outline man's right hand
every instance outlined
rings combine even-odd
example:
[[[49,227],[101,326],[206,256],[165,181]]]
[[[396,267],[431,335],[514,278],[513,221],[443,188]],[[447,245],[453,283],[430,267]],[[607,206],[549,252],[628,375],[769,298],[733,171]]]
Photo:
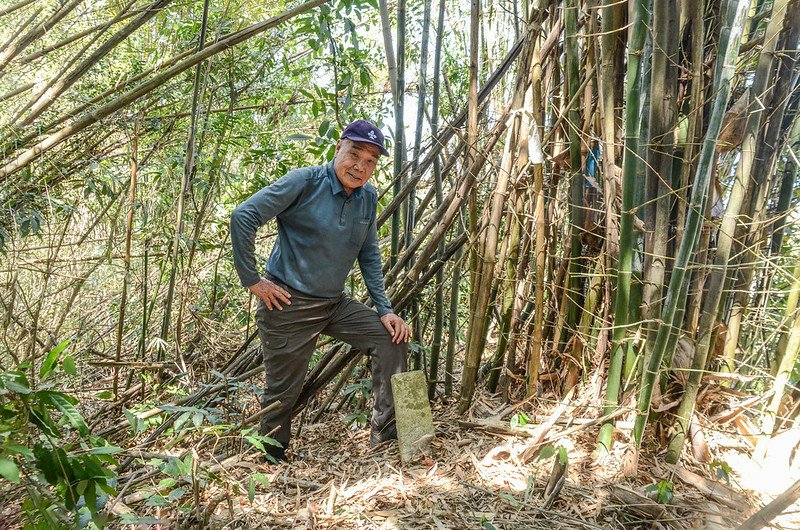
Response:
[[[291,305],[291,294],[276,284],[262,277],[258,283],[248,287],[251,292],[262,300],[263,300],[268,310],[276,309],[281,310],[283,309],[282,303],[286,305]]]

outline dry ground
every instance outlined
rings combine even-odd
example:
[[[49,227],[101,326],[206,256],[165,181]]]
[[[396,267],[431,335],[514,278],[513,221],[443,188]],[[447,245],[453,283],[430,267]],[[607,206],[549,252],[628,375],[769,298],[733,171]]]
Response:
[[[572,410],[549,429],[544,444],[564,448],[569,459],[562,486],[547,487],[559,452],[542,459],[530,449],[537,424],[545,422],[555,405],[532,419],[528,429],[511,429],[507,418],[509,409],[485,400],[472,409],[471,416],[461,422],[451,405],[434,410],[436,434],[428,452],[410,465],[401,464],[395,441],[370,450],[367,429],[350,430],[338,419],[304,427],[290,449],[290,461],[279,465],[264,465],[254,453],[237,454],[220,464],[228,483],[240,484],[238,495],[230,488],[206,492],[202,503],[210,528],[375,529],[493,529],[584,528],[601,529],[666,528],[733,528],[772,497],[744,487],[759,488],[752,479],[753,467],[736,436],[717,431],[708,439],[713,458],[727,458],[731,466],[730,486],[714,478],[714,469],[707,464],[697,464],[689,454],[678,469],[663,463],[663,455],[641,454],[636,467],[623,430],[618,432],[619,448],[599,461],[593,454],[598,426],[580,424],[580,410]],[[673,484],[674,497],[669,505],[659,504],[645,497],[647,486],[663,480]],[[770,495],[776,495],[793,478],[786,467],[773,471]],[[800,528],[800,516],[790,514],[777,521],[775,528]],[[263,473],[269,481],[255,482],[251,496],[247,494],[253,473]],[[172,527],[189,525],[185,518]]]

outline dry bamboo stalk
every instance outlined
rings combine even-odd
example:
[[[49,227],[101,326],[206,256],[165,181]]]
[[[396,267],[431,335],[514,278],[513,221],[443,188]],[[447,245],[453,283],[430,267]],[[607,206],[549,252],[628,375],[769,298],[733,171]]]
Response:
[[[0,183],[4,183],[10,175],[23,168],[59,144],[97,122],[132,103],[179,74],[206,59],[297,16],[326,3],[329,0],[310,0],[283,13],[230,34],[199,52],[190,55],[165,71],[142,83],[91,112],[80,117],[47,137],[21,154],[16,159],[5,164],[0,170]]]
[[[113,392],[115,399],[118,399],[118,380],[122,349],[122,341],[127,300],[127,290],[130,279],[131,249],[136,193],[138,170],[138,151],[139,121],[137,120],[134,126],[133,136],[131,140],[131,150],[130,159],[131,169],[129,187],[128,210],[126,223],[125,246],[124,263],[122,287],[117,329],[115,355],[115,362],[113,374]]]

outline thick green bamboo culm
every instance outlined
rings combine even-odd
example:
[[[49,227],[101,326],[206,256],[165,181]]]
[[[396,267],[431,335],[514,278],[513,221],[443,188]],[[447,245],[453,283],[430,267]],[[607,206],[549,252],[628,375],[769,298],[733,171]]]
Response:
[[[678,40],[675,36],[678,32],[678,18],[679,8],[676,0],[654,0],[652,12],[652,42],[649,99],[649,140],[641,145],[646,154],[645,172],[646,176],[647,200],[652,205],[651,210],[653,217],[649,220],[653,227],[644,250],[650,257],[650,265],[644,270],[642,317],[646,322],[647,345],[645,359],[646,363],[659,326],[657,320],[661,311],[662,295],[669,266],[669,246],[672,203],[674,190],[673,163],[674,133],[677,121],[678,79]]]
[[[696,338],[696,348],[692,366],[681,403],[677,412],[674,428],[675,433],[669,444],[666,460],[672,463],[679,461],[688,431],[703,373],[714,335],[714,326],[718,312],[729,265],[729,259],[733,245],[737,218],[745,196],[746,176],[741,163],[736,174],[720,230],[712,269],[707,284],[707,294],[703,302],[702,314]],[[766,87],[764,79],[768,76],[769,65],[760,61],[757,87]],[[779,19],[773,19],[766,33],[775,35],[780,25]]]
[[[693,187],[686,223],[684,237],[680,244],[666,296],[661,318],[663,323],[659,330],[650,360],[646,370],[638,401],[638,411],[633,433],[636,446],[640,447],[649,412],[653,386],[665,352],[676,314],[689,260],[695,250],[701,227],[707,199],[717,141],[730,94],[732,77],[734,73],[748,2],[744,0],[737,0],[729,4],[725,25],[720,32],[720,52],[716,72],[716,93],[708,128],[704,139]]]
[[[736,179],[746,183],[746,196],[751,194],[755,183],[754,172],[756,151],[758,142],[763,140],[762,124],[765,120],[764,102],[768,89],[773,82],[774,60],[776,44],[786,15],[788,0],[775,0],[772,7],[771,16],[764,35],[764,44],[759,54],[757,67],[750,90],[751,95],[741,149],[741,156],[736,169]],[[743,317],[747,309],[749,294],[745,297],[743,291],[749,291],[752,268],[745,265],[739,273],[741,283],[737,282],[736,286],[741,289],[743,293],[735,293],[733,303],[728,320],[728,331],[725,342],[723,367],[733,372]],[[739,262],[749,251],[740,255]]]
[[[478,139],[477,135],[478,123],[478,51],[480,38],[479,27],[481,4],[479,0],[471,0],[470,23],[469,79],[468,98],[467,141],[465,163],[465,172],[477,171],[473,164],[478,154]],[[464,373],[461,384],[461,394],[459,400],[459,413],[465,412],[471,403],[478,367],[479,359],[471,358],[465,354],[464,367]],[[469,206],[468,224],[471,232],[475,234],[477,223],[477,196],[474,188],[471,188],[469,196]],[[474,288],[477,265],[477,255],[473,249],[469,254],[471,275],[470,286]],[[476,175],[469,175],[469,179],[474,179]]]
[[[641,56],[647,31],[646,20],[648,5],[647,0],[639,0],[634,7],[632,26],[632,37],[628,51],[626,107],[625,112],[625,130],[622,185],[622,203],[620,227],[619,256],[614,307],[614,328],[612,337],[613,341],[603,415],[607,415],[614,411],[618,405],[618,400],[625,349],[625,338],[627,331],[633,249],[633,222],[638,152],[640,116]],[[598,438],[597,450],[601,453],[608,451],[611,447],[612,423],[602,424]],[[615,0],[607,0],[604,5],[604,12],[609,12]]]
[[[574,333],[579,319],[582,278],[581,271],[581,235],[583,228],[585,215],[583,201],[583,179],[582,172],[580,126],[581,120],[577,105],[570,104],[575,100],[581,84],[580,73],[580,58],[577,42],[577,26],[578,4],[576,0],[566,0],[564,13],[565,27],[566,80],[567,96],[563,102],[569,102],[568,118],[567,122],[571,168],[570,187],[570,233],[571,241],[569,259],[568,293],[566,306],[565,327],[568,333]],[[554,341],[558,342],[559,336]]]
[[[436,275],[434,287],[435,291],[434,330],[431,352],[428,388],[428,399],[434,399],[438,382],[438,365],[443,342],[444,314],[444,271],[440,270]],[[431,136],[435,138],[438,134],[441,61],[442,42],[445,7],[444,0],[440,0],[438,6],[438,13],[434,57],[433,84],[430,125],[431,129]],[[441,159],[437,156],[433,163],[433,168],[436,202],[437,208],[441,206],[444,199],[442,181]],[[445,243],[443,239],[439,244],[439,252],[444,255],[445,249]]]
[[[397,68],[395,94],[396,100],[394,106],[395,110],[394,147],[393,153],[395,182],[393,191],[394,195],[398,195],[403,187],[404,178],[399,178],[402,172],[403,163],[405,159],[404,106],[405,80],[405,38],[406,0],[399,0],[397,7],[397,45],[396,56]],[[391,254],[392,264],[397,258],[402,233],[401,222],[402,204],[392,217],[392,250]],[[409,221],[406,217],[405,221],[407,225]]]

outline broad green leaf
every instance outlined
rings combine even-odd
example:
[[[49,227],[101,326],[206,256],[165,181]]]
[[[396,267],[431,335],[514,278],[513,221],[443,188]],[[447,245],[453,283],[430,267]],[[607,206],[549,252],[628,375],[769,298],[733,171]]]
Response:
[[[78,483],[75,487],[76,491],[79,495],[83,495],[90,482],[89,480],[82,480],[78,482]]]
[[[555,448],[551,445],[547,445],[540,450],[538,457],[539,460],[545,460],[549,458],[554,454],[555,454]]]
[[[2,382],[6,389],[19,394],[26,395],[31,394],[30,385],[26,377],[22,372],[12,371],[3,375]]]
[[[91,513],[95,513],[97,510],[97,483],[93,480],[89,480],[87,485],[83,494],[85,501],[86,505],[89,509]]]
[[[171,488],[177,484],[177,480],[173,478],[165,478],[161,480],[160,480],[157,487],[160,490],[170,489]]]
[[[283,447],[281,443],[274,439],[268,436],[264,435],[261,436],[262,441],[270,445],[277,447]]]
[[[112,497],[113,497],[117,496],[117,492],[114,487],[111,486],[111,485],[104,481],[97,481],[97,484],[100,489],[108,495]]]
[[[4,477],[7,480],[17,485],[20,481],[18,465],[14,462],[8,459],[0,459],[0,475]]]
[[[529,419],[528,415],[523,411],[519,411],[512,416],[510,420],[510,427],[524,427],[528,425]]]
[[[47,409],[43,404],[40,403],[30,409],[30,419],[33,424],[38,426],[44,433],[51,437],[60,438],[61,434],[51,417]]]
[[[125,416],[129,423],[134,434],[138,434],[140,431],[140,421],[136,415],[125,407],[123,410]]]
[[[268,477],[262,473],[254,473],[252,476],[253,479],[258,482],[262,485],[264,486],[268,486],[270,485],[270,481]]]
[[[184,495],[186,491],[185,488],[181,487],[173,490],[168,494],[167,499],[168,501],[173,502],[179,499]]]
[[[169,503],[163,496],[159,495],[153,495],[147,499],[146,504],[148,506],[165,507],[169,505]]]
[[[255,482],[253,477],[251,476],[249,480],[248,491],[248,499],[251,504],[253,503],[255,495]]]
[[[62,362],[62,368],[64,372],[70,375],[76,376],[77,374],[76,366],[75,361],[73,357],[68,355],[69,356],[65,356]]]
[[[84,477],[94,479],[105,479],[108,475],[108,471],[98,465],[103,463],[95,456],[91,455],[84,455],[81,459],[85,467],[85,472]]]
[[[59,476],[56,472],[58,464],[56,459],[51,451],[41,445],[37,444],[34,447],[34,453],[36,460],[36,465],[42,472],[46,480],[49,484],[53,484],[57,483]]]
[[[68,339],[63,341],[50,351],[40,367],[39,376],[42,379],[46,378],[52,371],[57,361],[59,356],[70,343],[70,339]]]
[[[88,451],[88,454],[97,455],[109,455],[116,454],[124,450],[119,447],[115,446],[104,446],[92,448],[92,449]]]
[[[50,399],[54,406],[66,417],[70,424],[78,430],[81,435],[89,435],[89,429],[84,419],[74,406],[64,395],[57,393],[50,393]]]
[[[28,447],[20,445],[14,444],[10,444],[4,447],[9,452],[22,455],[31,458],[33,457],[33,451]]]
[[[264,446],[260,440],[254,436],[245,436],[245,439],[249,442],[260,451],[264,452],[265,450]]]
[[[568,460],[568,455],[565,448],[561,445],[558,449],[558,453],[559,459],[560,464],[563,465],[567,464]]]

